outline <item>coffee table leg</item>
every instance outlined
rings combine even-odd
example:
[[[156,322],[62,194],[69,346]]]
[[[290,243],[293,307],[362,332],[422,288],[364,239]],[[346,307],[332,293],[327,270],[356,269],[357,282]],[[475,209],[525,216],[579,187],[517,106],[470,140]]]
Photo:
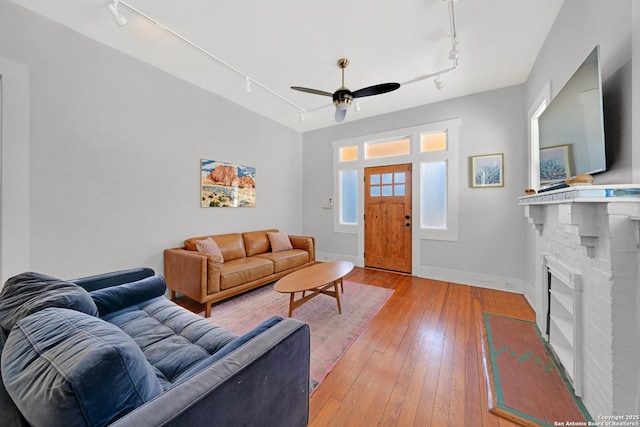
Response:
[[[294,306],[294,302],[295,292],[291,292],[290,295],[290,301],[288,317],[292,317],[292,314]]]
[[[334,285],[335,295],[337,301],[338,309],[339,314],[341,314],[341,308],[340,295],[338,287],[338,281],[334,281]]]

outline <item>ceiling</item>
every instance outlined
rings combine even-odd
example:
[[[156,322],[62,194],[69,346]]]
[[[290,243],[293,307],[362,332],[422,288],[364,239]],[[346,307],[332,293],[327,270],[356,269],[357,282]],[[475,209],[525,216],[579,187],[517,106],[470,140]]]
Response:
[[[140,11],[240,72],[236,73],[121,4],[119,10],[129,20],[127,25],[118,27],[107,9],[110,0],[11,0],[16,3],[61,24],[293,129],[302,132],[334,125],[334,109],[330,98],[291,90],[290,86],[303,86],[333,92],[341,85],[340,70],[336,64],[339,58],[346,57],[351,63],[345,71],[345,85],[353,91],[371,85],[388,82],[403,83],[452,67],[453,63],[448,57],[451,46],[451,27],[448,1],[438,0],[325,0],[319,1],[297,0],[238,0],[221,2],[206,0],[126,0],[126,4]],[[407,84],[392,93],[359,99],[360,111],[349,111],[343,123],[416,106],[525,82],[549,30],[564,0],[460,0],[454,2],[456,29],[460,52],[457,69],[441,76],[445,86],[438,91],[432,78]],[[244,75],[254,81],[251,92],[245,90],[246,80]],[[300,109],[305,110],[303,122],[299,120]]]

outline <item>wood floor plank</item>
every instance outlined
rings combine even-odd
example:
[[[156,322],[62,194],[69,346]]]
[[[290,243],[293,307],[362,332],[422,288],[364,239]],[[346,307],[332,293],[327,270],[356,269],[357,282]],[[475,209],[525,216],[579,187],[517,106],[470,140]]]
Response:
[[[516,427],[514,423],[500,418],[488,412],[478,325],[482,311],[535,321],[535,314],[522,295],[437,281],[377,270],[355,268],[345,279],[395,290],[393,295],[310,398],[310,426],[421,426],[461,426]]]

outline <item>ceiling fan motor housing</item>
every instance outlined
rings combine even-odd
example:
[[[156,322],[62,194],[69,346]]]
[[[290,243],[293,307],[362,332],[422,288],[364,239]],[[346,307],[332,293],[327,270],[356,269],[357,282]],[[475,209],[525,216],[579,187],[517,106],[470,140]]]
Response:
[[[352,92],[345,88],[344,89],[340,89],[336,91],[333,95],[333,101],[336,108],[344,109],[348,108],[348,106],[352,104],[353,100]]]

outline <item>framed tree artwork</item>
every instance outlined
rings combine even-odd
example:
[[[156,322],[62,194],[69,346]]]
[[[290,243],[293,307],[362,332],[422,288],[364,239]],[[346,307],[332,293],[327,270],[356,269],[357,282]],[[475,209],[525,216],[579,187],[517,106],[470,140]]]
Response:
[[[570,145],[559,145],[540,149],[540,183],[543,184],[562,182],[571,177],[570,162]]]
[[[498,154],[494,154],[474,156],[471,157],[471,188],[502,187],[504,186],[504,164],[503,153]]]

